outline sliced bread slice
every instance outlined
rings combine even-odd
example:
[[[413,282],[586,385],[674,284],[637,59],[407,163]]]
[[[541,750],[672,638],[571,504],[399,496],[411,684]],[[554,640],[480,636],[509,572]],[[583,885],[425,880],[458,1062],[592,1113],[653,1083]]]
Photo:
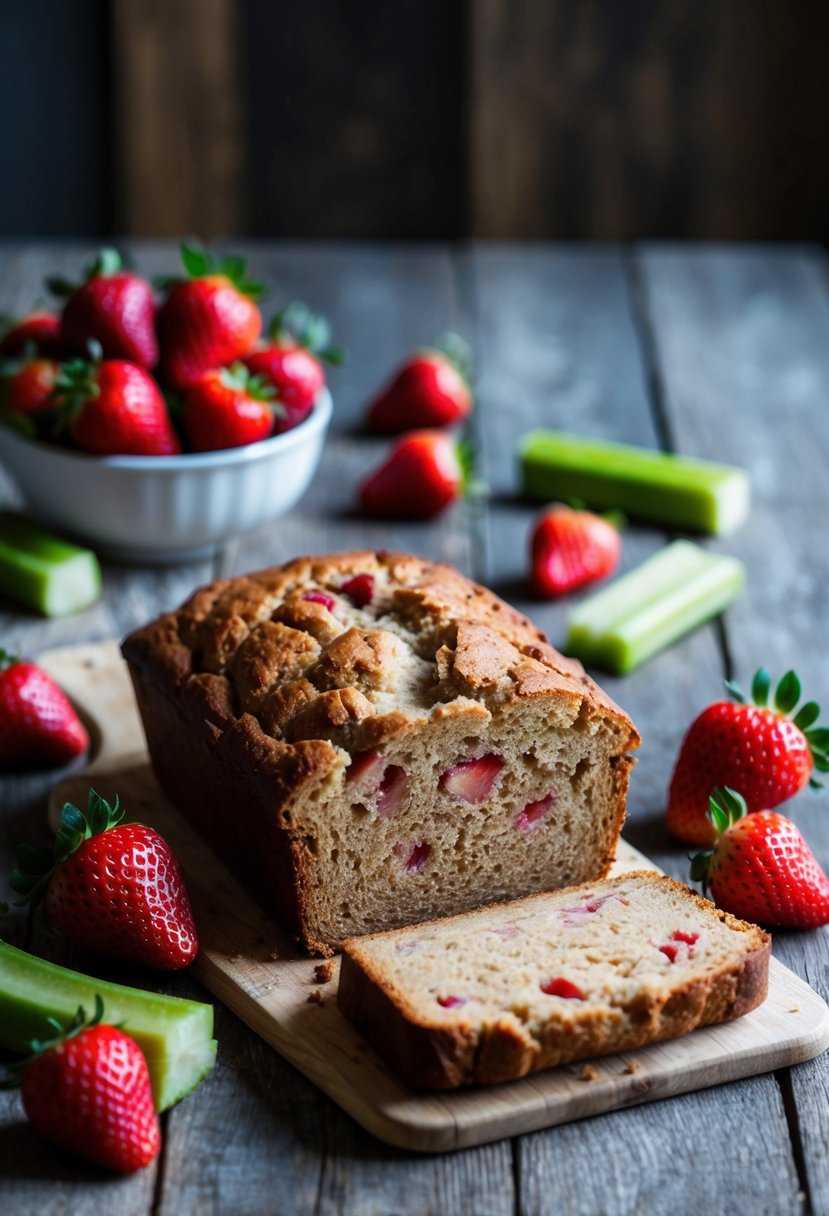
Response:
[[[534,896],[448,918],[345,942],[338,998],[340,1008],[410,1086],[443,1088],[500,1082],[553,1066],[675,1038],[700,1026],[735,1019],[761,1004],[767,993],[770,938],[766,932],[721,910],[676,881],[653,872],[637,871],[614,879]]]

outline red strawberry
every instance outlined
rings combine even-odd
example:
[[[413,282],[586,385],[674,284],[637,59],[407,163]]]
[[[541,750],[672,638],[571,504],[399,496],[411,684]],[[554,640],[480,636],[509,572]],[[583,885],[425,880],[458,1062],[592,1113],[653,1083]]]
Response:
[[[480,805],[486,801],[505,763],[502,757],[493,752],[467,761],[460,761],[445,770],[439,780],[439,788],[455,799],[471,805]]]
[[[83,753],[89,746],[88,734],[67,697],[47,673],[33,663],[15,659],[0,649],[0,763],[16,763],[32,762],[50,765],[63,765]]]
[[[36,310],[17,321],[9,322],[0,341],[0,357],[15,357],[23,354],[27,348],[32,348],[38,354],[59,358],[65,353],[61,335],[61,320],[52,314],[42,310]]]
[[[813,766],[820,771],[829,771],[829,731],[815,726],[820,710],[816,702],[806,702],[791,720],[801,694],[800,682],[793,670],[784,675],[774,693],[774,708],[767,705],[770,688],[769,672],[762,668],[756,673],[752,686],[753,703],[748,704],[741,690],[729,682],[726,686],[739,703],[721,701],[708,706],[691,725],[682,744],[671,780],[666,823],[670,833],[683,843],[700,846],[712,845],[715,833],[707,814],[711,788],[727,785],[741,790],[750,813],[776,806],[797,794],[810,780]]]
[[[181,257],[190,278],[173,283],[158,315],[164,381],[174,390],[184,391],[193,385],[205,371],[223,367],[248,355],[259,337],[262,326],[261,314],[254,300],[264,292],[262,285],[245,279],[245,262],[237,257],[215,258],[203,250],[182,244]]]
[[[250,371],[272,384],[283,410],[275,421],[275,432],[281,433],[295,427],[308,416],[326,379],[321,360],[340,365],[346,357],[343,348],[330,345],[330,328],[326,319],[315,315],[302,303],[294,302],[274,318],[268,330],[270,341],[260,345],[243,360]]]
[[[50,1019],[59,1036],[53,1041],[34,1045],[36,1054],[23,1063],[20,1086],[24,1109],[33,1126],[42,1136],[101,1165],[124,1174],[143,1168],[157,1157],[161,1143],[159,1122],[155,1111],[147,1063],[137,1043],[119,1029],[99,1023],[104,1011],[100,996],[96,998],[96,1014],[86,1024],[82,1007],[65,1033],[59,1023]]]
[[[749,814],[745,799],[732,788],[714,789],[709,801],[709,811],[714,839],[713,847],[692,858],[691,877],[709,891],[717,905],[741,918],[772,927],[808,929],[829,923],[829,881],[797,827],[779,812],[762,810]]]
[[[621,540],[618,530],[609,520],[584,510],[576,510],[564,505],[554,505],[537,520],[531,535],[531,583],[534,594],[542,599],[563,595],[579,587],[605,577],[616,569],[621,551]]]
[[[374,595],[374,577],[366,572],[354,576],[347,580],[340,588],[341,593],[347,596],[357,608],[364,608],[372,602]]]
[[[268,438],[273,432],[275,414],[279,414],[280,406],[272,401],[273,389],[259,377],[251,377],[243,363],[236,363],[230,368],[205,372],[187,392],[184,402],[184,427],[190,446],[197,452],[242,446]]]
[[[374,432],[399,433],[417,428],[450,426],[465,419],[472,409],[473,400],[469,382],[469,350],[463,340],[454,335],[448,335],[433,347],[421,349],[409,357],[398,370],[391,381],[369,405],[368,424]]]
[[[60,375],[60,365],[51,358],[35,357],[28,359],[18,360],[6,364],[2,372],[2,390],[0,397],[4,413],[29,417],[52,407],[51,395]]]
[[[398,440],[382,465],[364,480],[359,491],[361,507],[366,514],[382,518],[426,519],[435,516],[461,496],[466,480],[468,456],[459,443],[441,431],[425,430],[410,433]]]
[[[17,865],[11,880],[12,888],[23,896],[19,903],[43,901],[44,917],[66,939],[89,950],[163,970],[176,970],[192,962],[199,948],[189,899],[178,863],[167,842],[153,829],[140,824],[122,823],[124,812],[117,799],[112,807],[91,789],[86,814],[69,803],[65,804],[52,856],[24,845],[18,850]]]
[[[154,379],[142,367],[119,359],[92,363],[76,360],[64,365],[55,392],[55,401],[58,412],[57,430],[66,428],[75,446],[89,452],[108,455],[171,455],[181,452],[181,444],[172,426],[166,404]]]
[[[115,249],[103,249],[86,268],[84,283],[76,285],[59,278],[51,278],[47,283],[55,294],[68,296],[62,315],[62,337],[67,346],[79,354],[86,355],[90,339],[96,341],[107,358],[128,360],[150,370],[158,361],[158,347],[155,330],[155,306],[152,289],[148,282],[133,272],[123,269],[120,256]]]

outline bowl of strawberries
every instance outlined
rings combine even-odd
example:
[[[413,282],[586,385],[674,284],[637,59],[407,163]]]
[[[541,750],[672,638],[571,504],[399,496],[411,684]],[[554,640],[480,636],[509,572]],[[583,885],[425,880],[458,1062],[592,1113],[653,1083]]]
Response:
[[[315,474],[333,409],[323,362],[341,363],[344,352],[330,344],[328,324],[297,302],[276,315],[265,334],[258,300],[264,288],[246,278],[244,262],[183,244],[184,278],[164,280],[160,305],[149,282],[122,266],[117,253],[107,249],[90,265],[80,286],[50,279],[50,289],[67,297],[61,314],[33,313],[11,327],[0,341],[0,458],[16,481],[29,508],[46,523],[88,543],[104,556],[144,563],[170,563],[207,555],[229,538],[281,516],[298,502]]]

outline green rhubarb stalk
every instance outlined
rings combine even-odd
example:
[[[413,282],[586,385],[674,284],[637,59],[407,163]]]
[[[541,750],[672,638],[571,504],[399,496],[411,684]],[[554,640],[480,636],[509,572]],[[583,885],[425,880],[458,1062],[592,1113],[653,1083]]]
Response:
[[[58,538],[32,521],[14,513],[3,511],[0,515],[0,592],[49,617],[61,616],[82,610],[96,601],[101,593],[101,574],[97,558],[92,552]]]
[[[744,585],[744,567],[737,559],[709,553],[689,541],[676,541],[634,570],[581,604],[570,616],[565,651],[585,662],[619,674],[625,674],[722,611],[738,597]]]
[[[738,467],[621,444],[590,439],[554,431],[536,430],[524,436],[519,445],[520,480],[526,495],[546,501],[577,499],[594,508],[616,508],[628,514],[670,526],[713,534],[730,533],[743,523],[749,513],[750,493],[748,474]]]
[[[0,1046],[16,1052],[29,1053],[33,1039],[49,1039],[55,1035],[49,1017],[68,1027],[81,1006],[89,1014],[94,1010],[96,995],[103,999],[106,1023],[118,1025],[137,1042],[147,1060],[156,1108],[160,1111],[170,1107],[194,1089],[214,1065],[217,1044],[213,1037],[213,1007],[208,1004],[149,992],[92,978],[72,971],[0,942]]]

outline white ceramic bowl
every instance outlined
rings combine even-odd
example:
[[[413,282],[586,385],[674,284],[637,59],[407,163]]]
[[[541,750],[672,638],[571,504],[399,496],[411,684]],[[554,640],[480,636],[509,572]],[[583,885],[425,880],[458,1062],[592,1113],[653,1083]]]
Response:
[[[45,523],[88,544],[102,555],[138,563],[163,564],[205,556],[230,537],[274,519],[293,507],[308,487],[318,465],[332,410],[331,394],[323,388],[309,417],[294,429],[255,444],[211,452],[159,457],[133,456],[96,457],[28,439],[0,425],[0,459],[19,486],[29,509]]]

